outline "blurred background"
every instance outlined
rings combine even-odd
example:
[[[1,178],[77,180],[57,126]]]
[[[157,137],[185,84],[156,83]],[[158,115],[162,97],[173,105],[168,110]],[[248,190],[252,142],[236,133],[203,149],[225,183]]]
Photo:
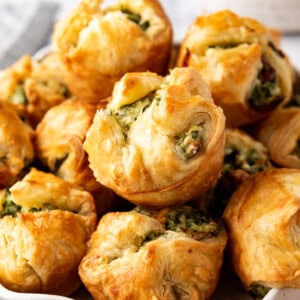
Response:
[[[300,71],[300,0],[245,0],[241,1],[231,0],[160,0],[164,7],[172,22],[174,29],[174,43],[180,43],[188,27],[198,15],[210,13],[225,8],[231,9],[241,15],[254,17],[269,26],[277,28],[283,32],[282,48],[290,57],[293,65]],[[23,53],[33,54],[39,49],[51,43],[51,36],[55,22],[63,17],[74,7],[78,4],[79,0],[0,0],[0,69],[2,69],[18,59]],[[103,0],[104,4],[110,4],[115,2],[115,0]]]

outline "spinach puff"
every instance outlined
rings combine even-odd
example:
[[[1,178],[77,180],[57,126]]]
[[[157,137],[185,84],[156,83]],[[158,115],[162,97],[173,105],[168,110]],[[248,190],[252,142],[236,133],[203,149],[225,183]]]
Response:
[[[158,0],[118,0],[114,6],[104,7],[102,0],[82,0],[75,9],[55,26],[53,37],[55,48],[58,52],[65,67],[67,83],[74,95],[89,100],[98,100],[111,95],[114,83],[120,79],[125,73],[135,71],[150,71],[162,74],[166,72],[172,43],[172,31],[171,24]]]
[[[95,229],[97,220],[93,198],[88,192],[79,189],[51,174],[32,169],[22,180],[16,183],[9,189],[1,191],[0,228],[0,283],[10,289],[21,292],[34,292],[67,295],[76,290],[81,284],[78,274],[78,266],[86,250],[86,243],[92,233]]]
[[[273,167],[267,148],[262,144],[244,131],[237,129],[231,129],[227,128],[225,131],[226,138],[225,149],[225,153],[222,168],[216,185],[206,193],[201,196],[196,203],[201,207],[206,207],[211,215],[215,217],[221,217],[226,206],[232,194],[244,180],[258,173]]]
[[[34,132],[31,127],[20,119],[14,107],[5,101],[0,101],[0,188],[9,187],[17,180],[22,177],[25,170],[34,160],[34,148],[33,144]]]
[[[221,168],[224,152],[225,140],[224,136],[225,120],[222,110],[214,104],[209,90],[197,71],[193,68],[174,68],[168,76],[162,77],[154,73],[147,72],[141,73],[127,73],[115,86],[111,100],[105,110],[98,110],[92,124],[87,133],[84,148],[88,153],[90,164],[96,178],[99,182],[115,191],[119,195],[137,204],[160,207],[187,202],[202,193],[214,183]]]
[[[67,181],[75,185],[81,186],[84,189],[93,194],[99,212],[105,211],[110,208],[113,198],[113,193],[98,182],[97,182],[89,165],[87,154],[83,148],[83,143],[85,139],[86,133],[92,123],[94,115],[97,109],[101,107],[105,107],[104,103],[98,104],[84,101],[77,99],[71,99],[49,109],[42,120],[38,125],[36,129],[35,150],[37,158],[43,166],[47,168],[50,172]]]
[[[288,58],[280,49],[279,43],[273,32],[257,21],[253,19],[239,16],[230,11],[225,10],[210,15],[198,17],[188,30],[184,39],[181,44],[177,61],[177,66],[193,66],[199,69],[203,77],[211,88],[213,97],[216,103],[222,107],[226,116],[227,127],[236,127],[254,122],[265,117],[269,113],[287,102],[291,95],[293,75]]]
[[[180,299],[209,299],[212,295],[218,280],[223,260],[223,253],[227,240],[227,236],[222,224],[208,217],[202,212],[187,206],[157,211],[138,209],[128,212],[119,212],[109,213],[103,216],[88,243],[88,250],[79,267],[79,274],[84,284],[95,299],[159,299],[163,300]]]
[[[229,242],[229,253],[232,260],[233,267],[245,287],[251,292],[258,290],[258,286],[267,288],[284,288],[289,287],[300,288],[300,237],[299,233],[300,207],[300,171],[296,169],[274,169],[260,172],[255,176],[248,179],[241,184],[230,200],[228,205],[225,210],[223,217],[228,230]]]
[[[0,72],[0,87],[1,99],[2,99],[11,103],[16,107],[21,117],[27,118],[32,127],[35,127],[42,118],[46,111],[52,107],[64,101],[71,96],[63,78],[63,70],[57,55],[55,53],[51,53],[39,61],[33,59],[27,55],[22,56],[21,58],[12,65]]]

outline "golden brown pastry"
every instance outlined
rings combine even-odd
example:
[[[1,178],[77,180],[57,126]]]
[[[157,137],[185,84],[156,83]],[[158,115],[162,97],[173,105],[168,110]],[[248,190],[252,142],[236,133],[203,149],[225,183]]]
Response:
[[[300,107],[289,107],[291,108],[281,109],[274,112],[267,118],[255,126],[255,135],[257,139],[266,145],[270,153],[270,156],[276,165],[283,167],[300,169]]]
[[[28,102],[26,109],[30,123],[31,123],[34,128],[42,118],[46,112],[48,110],[52,107],[61,103],[70,97],[71,95],[63,77],[63,68],[56,52],[50,53],[39,62],[34,62],[32,71],[29,77],[25,80],[24,87],[25,94]]]
[[[214,184],[217,177],[223,161],[225,140],[224,135],[225,120],[222,110],[214,104],[209,90],[197,71],[193,68],[174,68],[168,76],[162,77],[154,73],[147,72],[141,73],[127,73],[115,86],[112,98],[106,109],[97,111],[92,125],[88,131],[84,144],[84,148],[88,153],[90,164],[95,176],[99,182],[115,191],[119,195],[137,204],[160,207],[186,202],[202,193]]]
[[[1,192],[0,229],[0,283],[12,290],[24,292],[37,292],[64,295],[70,294],[79,287],[81,282],[78,273],[78,266],[86,250],[86,243],[95,229],[97,220],[93,198],[88,192],[79,189],[51,174],[32,169],[22,180],[14,184],[10,189]]]
[[[272,165],[270,161],[269,154],[265,146],[244,131],[237,129],[229,129],[227,128],[225,132],[226,136],[225,155],[224,157],[223,168],[224,171],[229,173],[239,181],[251,174],[255,174],[264,170],[271,168]],[[245,176],[242,175],[243,172]]]
[[[55,48],[59,53],[66,70],[66,80],[71,90],[76,96],[89,100],[98,100],[111,95],[114,83],[120,79],[127,72],[140,71],[152,71],[160,74],[166,72],[172,43],[172,31],[171,24],[158,0],[141,0],[137,1],[127,0],[118,0],[114,6],[104,7],[105,0],[82,0],[78,6],[65,18],[56,25],[53,37]]]
[[[40,61],[33,60],[30,56],[26,55],[22,57],[11,66],[0,72],[0,89],[1,99],[9,102],[15,105],[20,115],[27,118],[32,127],[36,127],[37,123],[41,120],[46,111],[52,107],[62,102],[71,96],[63,78],[63,70],[57,55],[56,53],[51,53]]]
[[[209,299],[212,295],[218,280],[223,259],[223,253],[227,240],[227,236],[221,224],[209,218],[200,211],[185,206],[173,209],[166,209],[156,212],[142,210],[108,213],[101,219],[96,230],[88,243],[88,250],[79,267],[79,273],[82,280],[94,299],[158,299],[162,300],[181,299]]]
[[[32,129],[20,119],[17,113],[9,103],[0,101],[0,189],[11,185],[21,176],[24,169],[34,160],[34,152],[33,141],[34,133]]]
[[[282,288],[289,287],[300,288],[300,237],[299,233],[300,205],[300,194],[299,190],[300,182],[300,171],[295,169],[272,169],[260,173],[243,182],[238,189],[233,195],[224,213],[224,219],[227,226],[229,238],[229,251],[232,261],[233,268],[241,280],[245,288],[252,292],[256,290],[271,288]]]
[[[1,101],[7,101],[11,103],[15,106],[19,114],[23,119],[26,115],[26,110],[25,106],[27,101],[24,89],[24,84],[25,80],[29,77],[32,71],[32,61],[30,55],[24,55],[17,61],[6,69],[0,71],[0,93]]]
[[[177,61],[177,66],[193,66],[199,69],[204,79],[211,88],[213,97],[217,105],[222,107],[226,116],[226,127],[233,127],[248,124],[263,118],[270,112],[286,103],[291,96],[292,84],[292,73],[289,61],[286,56],[278,47],[278,39],[272,31],[254,19],[239,16],[230,11],[225,10],[210,15],[198,17],[189,28],[181,45]]]
[[[269,169],[273,167],[267,150],[265,146],[244,131],[237,129],[231,129],[227,128],[225,131],[226,137],[224,161],[217,183],[214,187],[198,199],[198,206],[207,208],[210,215],[220,218],[232,194],[243,181],[259,172]]]
[[[48,110],[41,122],[38,125],[36,129],[36,138],[35,143],[36,155],[39,160],[44,166],[48,167],[50,171],[59,177],[71,183],[82,187],[93,194],[97,203],[97,211],[104,211],[108,208],[113,197],[113,193],[101,185],[95,178],[92,171],[89,166],[87,155],[83,148],[83,143],[88,129],[92,123],[94,115],[97,109],[105,106],[104,102],[100,105],[95,103],[90,103],[85,101],[70,99]]]

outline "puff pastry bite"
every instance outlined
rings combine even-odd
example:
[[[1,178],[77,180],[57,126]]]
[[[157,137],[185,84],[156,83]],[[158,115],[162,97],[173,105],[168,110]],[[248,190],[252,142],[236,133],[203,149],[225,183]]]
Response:
[[[27,101],[26,109],[30,123],[31,123],[34,128],[39,123],[46,112],[52,107],[59,104],[72,96],[65,82],[63,72],[63,66],[62,66],[57,53],[51,52],[41,60],[38,62],[34,61],[32,71],[29,77],[25,80],[24,87],[25,94]]]
[[[171,24],[158,0],[118,0],[114,6],[104,7],[105,0],[82,0],[78,6],[65,18],[56,24],[53,36],[54,45],[59,53],[66,70],[66,79],[69,87],[76,96],[91,100],[98,100],[111,95],[114,83],[120,79],[125,73],[135,71],[152,71],[160,74],[167,72],[168,60],[171,51],[172,37],[172,31]]]
[[[79,189],[51,174],[32,169],[22,180],[17,182],[9,189],[0,193],[1,202],[0,221],[0,283],[12,290],[23,292],[33,292],[68,295],[78,288],[81,282],[78,273],[78,266],[86,250],[86,243],[92,233],[95,229],[97,220],[93,198],[88,192]]]
[[[15,105],[18,110],[20,115],[27,118],[31,126],[35,127],[48,109],[60,103],[71,96],[63,78],[63,70],[59,60],[55,53],[51,53],[39,62],[34,60],[30,56],[25,55],[8,68],[0,72],[0,89],[1,99],[5,100]]]
[[[18,178],[22,176],[25,169],[34,160],[34,148],[33,144],[34,132],[30,126],[29,126],[21,120],[13,106],[6,102],[0,101],[0,188],[8,187],[14,183]]]
[[[227,242],[227,236],[221,224],[209,218],[201,212],[186,206],[154,212],[146,210],[108,213],[102,217],[88,244],[88,250],[79,267],[79,273],[82,280],[94,299],[172,299],[210,299],[219,277],[220,270],[223,260],[223,252]]]
[[[109,203],[113,198],[113,193],[96,181],[92,171],[89,166],[87,155],[83,148],[83,143],[85,139],[86,133],[92,122],[96,110],[101,107],[105,107],[104,102],[101,105],[75,99],[70,99],[48,110],[41,122],[38,125],[36,129],[35,149],[37,159],[52,172],[59,177],[75,185],[81,186],[86,190],[92,193],[97,204],[97,211],[105,210],[109,207]]]
[[[274,37],[274,33],[262,24],[253,19],[239,16],[230,11],[225,10],[210,15],[198,17],[189,28],[181,45],[177,61],[177,66],[193,66],[199,69],[204,79],[211,88],[213,97],[216,103],[222,107],[226,116],[226,127],[236,127],[254,122],[265,117],[268,113],[281,106],[290,98],[292,89],[292,73],[289,61],[285,54],[279,48],[278,38]]]
[[[198,203],[200,207],[205,206],[208,210],[210,215],[220,218],[232,194],[242,182],[251,176],[273,167],[266,147],[244,131],[237,129],[231,129],[227,128],[225,131],[226,137],[225,152],[223,164],[217,183],[213,188],[199,198]]]
[[[277,165],[281,167],[294,168],[300,169],[300,106],[298,107],[292,107],[278,110],[270,115],[269,117],[255,125],[255,133],[254,133],[258,140],[265,144],[269,151],[271,159]]]
[[[214,104],[209,90],[197,71],[193,68],[174,68],[168,76],[162,77],[154,73],[147,72],[137,73],[126,73],[114,88],[112,99],[105,110],[98,110],[96,114],[92,125],[89,129],[84,144],[84,148],[88,153],[90,164],[95,176],[99,182],[115,191],[119,195],[137,204],[159,207],[187,202],[209,188],[216,180],[223,161],[225,140],[224,135],[225,120],[222,110]]]
[[[228,229],[229,241],[229,251],[234,269],[240,278],[244,286],[251,292],[258,290],[257,286],[268,288],[282,288],[289,287],[300,288],[300,242],[299,238],[300,198],[300,171],[296,169],[272,169],[260,173],[243,182],[238,189],[233,195],[225,211],[223,216]]]
[[[19,114],[22,118],[26,118],[26,110],[25,105],[27,101],[24,89],[24,84],[25,80],[29,77],[32,71],[32,61],[30,55],[23,55],[20,59],[10,66],[5,69],[0,71],[0,90],[1,100],[9,102],[15,106]]]

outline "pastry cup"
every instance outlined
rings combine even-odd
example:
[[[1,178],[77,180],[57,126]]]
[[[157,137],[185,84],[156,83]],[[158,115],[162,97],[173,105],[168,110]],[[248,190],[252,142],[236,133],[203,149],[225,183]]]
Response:
[[[113,192],[109,190],[99,183],[94,176],[92,170],[90,169],[87,154],[83,148],[83,143],[85,139],[87,131],[91,125],[97,109],[105,107],[104,101],[100,104],[74,99],[70,99],[48,110],[41,122],[38,125],[36,129],[35,150],[37,159],[53,173],[59,177],[75,185],[80,186],[87,191],[93,194],[96,202],[98,212],[104,212],[112,208],[112,203],[114,196]]]
[[[85,253],[87,240],[95,229],[97,219],[93,197],[87,192],[75,187],[52,174],[41,172],[36,169],[32,169],[21,181],[16,182],[9,190],[1,191],[0,248],[0,283],[12,290],[20,292],[45,293],[63,295],[69,295],[79,287],[81,283],[78,274],[78,266]]]
[[[39,61],[34,60],[28,55],[23,56],[13,64],[0,72],[0,77],[1,83],[0,87],[1,99],[11,103],[16,107],[20,116],[27,119],[34,129],[48,109],[66,100],[70,95],[68,88],[65,83],[63,77],[63,70],[57,55],[52,52]]]
[[[93,123],[89,129],[84,144],[84,148],[88,154],[91,167],[97,180],[131,202],[142,205],[161,207],[187,202],[203,192],[213,185],[221,168],[224,154],[225,135],[224,137],[225,120],[222,110],[213,103],[209,90],[196,70],[192,68],[177,68],[172,70],[169,76],[162,77],[154,73],[128,73],[116,84],[112,98],[106,109],[97,111]]]
[[[286,288],[291,287],[296,288],[300,288],[300,264],[299,257],[300,253],[299,230],[299,223],[300,209],[299,194],[300,174],[299,170],[293,169],[272,169],[260,173],[243,182],[234,194],[225,210],[223,217],[228,230],[229,240],[229,252],[232,262],[233,268],[241,280],[245,288],[252,290],[257,285],[272,288]]]
[[[181,44],[176,65],[180,67],[193,66],[199,69],[204,79],[210,87],[216,104],[222,107],[226,116],[226,127],[235,127],[252,123],[264,117],[288,101],[291,95],[293,74],[288,58],[280,49],[280,43],[277,35],[262,24],[254,19],[239,16],[230,11],[225,10],[205,16],[199,16],[189,28]]]
[[[219,278],[220,271],[223,260],[223,254],[227,239],[225,231],[221,225],[205,217],[198,229],[185,231],[178,227],[188,224],[175,224],[173,218],[177,216],[176,222],[183,216],[187,217],[189,221],[197,223],[196,219],[203,217],[201,212],[191,212],[186,206],[175,209],[166,209],[153,215],[148,211],[143,210],[143,213],[137,211],[108,213],[102,217],[88,244],[88,250],[79,267],[79,274],[84,284],[95,299],[205,299],[209,299],[212,295]],[[195,235],[199,234],[201,226],[211,228],[209,235],[205,228],[204,237],[197,239]]]
[[[221,217],[230,198],[234,192],[242,182],[258,173],[273,167],[267,148],[260,142],[255,139],[244,131],[237,129],[231,129],[227,128],[225,131],[226,138],[225,149],[225,154],[222,168],[216,185],[207,192],[200,196],[200,198],[194,203],[199,207],[204,207],[209,212],[211,216],[217,217]]]
[[[171,24],[163,8],[157,0],[142,0],[136,1],[120,0],[112,7],[103,7],[104,1],[100,0],[87,1],[83,0],[75,9],[55,26],[53,37],[54,45],[60,56],[66,71],[66,80],[73,94],[81,98],[89,100],[100,100],[111,95],[114,83],[120,79],[125,73],[135,71],[150,71],[158,73],[166,73],[172,44],[172,31]]]

